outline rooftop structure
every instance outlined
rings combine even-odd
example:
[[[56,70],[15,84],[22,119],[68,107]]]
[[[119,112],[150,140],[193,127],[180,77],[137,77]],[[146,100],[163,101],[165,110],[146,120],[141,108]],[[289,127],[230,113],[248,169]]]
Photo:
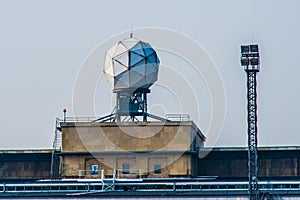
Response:
[[[100,178],[100,171],[104,170],[104,177],[112,177],[115,172],[119,177],[136,178],[137,176],[148,177],[197,176],[196,165],[200,149],[202,148],[205,137],[193,122],[124,122],[120,123],[106,122],[76,122],[66,122],[61,124],[62,136],[62,151],[61,149],[62,172],[61,176],[65,178],[79,177],[84,178]],[[92,173],[94,167],[97,172]]]

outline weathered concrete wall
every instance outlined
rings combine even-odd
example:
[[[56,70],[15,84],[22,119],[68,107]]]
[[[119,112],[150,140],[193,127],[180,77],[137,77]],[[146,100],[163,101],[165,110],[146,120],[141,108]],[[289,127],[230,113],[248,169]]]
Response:
[[[247,170],[247,166],[248,156],[246,148],[240,149],[226,149],[219,148],[212,151],[204,158],[200,160],[199,165],[199,171],[201,176],[235,177],[237,178],[244,177],[248,176]],[[299,165],[300,161],[300,150],[279,149],[273,148],[259,148],[258,155],[259,177],[296,177],[300,175]]]
[[[0,179],[42,179],[49,178],[50,176],[51,156],[51,152],[41,153],[30,153],[10,152],[0,152]]]
[[[143,123],[145,122],[133,123],[62,123],[62,152],[95,152],[118,151],[132,151],[163,150],[161,151],[170,150],[176,151],[185,150],[190,150],[190,146],[195,135],[194,127],[192,122],[183,122],[179,123],[173,122],[155,122]],[[203,146],[203,138],[201,142],[199,145]]]
[[[98,155],[100,154],[90,155],[89,154],[83,155],[63,155],[63,165],[62,176],[66,178],[71,177],[94,178],[100,178],[101,174],[100,172],[103,168],[106,177],[112,177],[114,169],[118,170],[118,174],[119,178],[123,178],[130,175],[124,175],[122,171],[123,169],[123,164],[128,164],[130,167],[130,174],[143,175],[143,177],[159,177],[182,176],[187,176],[191,175],[191,155],[187,154],[171,153],[147,153],[138,155],[133,153],[134,154],[119,154],[111,153],[113,154]],[[91,175],[91,165],[98,165],[98,169],[99,171],[98,175]],[[154,173],[154,165],[159,164],[161,167],[161,173]]]
[[[124,163],[129,166],[133,173],[139,173],[139,169],[144,176],[152,177],[189,176],[196,170],[191,168],[191,154],[195,154],[203,145],[205,138],[193,122],[148,122],[108,123],[83,122],[79,123],[62,123],[62,152],[63,156],[62,177],[73,177],[84,176],[90,178],[90,174],[91,165],[98,165],[98,170],[105,169],[105,176],[112,176],[114,169],[122,170]],[[154,173],[154,167],[161,166],[160,173]]]
[[[176,160],[177,154],[166,153],[152,154],[148,155],[144,153],[140,154],[136,153],[132,155],[118,154],[113,156],[109,154],[94,154],[93,156],[88,153],[84,154],[79,153],[75,155],[63,155],[63,163],[65,171],[63,171],[64,176],[68,177],[79,177],[79,169],[90,170],[91,164],[99,164],[99,169],[104,169],[107,176],[112,176],[113,168],[117,168],[121,166],[123,162],[130,161],[131,169],[144,169],[143,174],[149,177],[184,176],[191,174],[194,176],[214,176],[234,178],[247,178],[247,148],[215,148],[204,158],[199,161],[196,155],[185,154],[180,158]],[[51,155],[51,151],[29,152],[25,151],[21,152],[11,151],[0,151],[0,179],[46,179],[50,177]],[[299,177],[300,173],[300,148],[296,147],[276,148],[259,148],[259,177],[275,177]],[[161,174],[154,174],[153,172],[155,163],[162,163],[162,167]],[[169,163],[172,159],[177,161],[166,168],[163,163]],[[144,172],[148,169],[148,173]],[[117,164],[117,157],[119,159]]]
[[[212,151],[204,158],[199,161],[199,170],[200,176],[208,176],[229,177],[247,177],[247,152],[227,152],[223,151],[217,152]]]

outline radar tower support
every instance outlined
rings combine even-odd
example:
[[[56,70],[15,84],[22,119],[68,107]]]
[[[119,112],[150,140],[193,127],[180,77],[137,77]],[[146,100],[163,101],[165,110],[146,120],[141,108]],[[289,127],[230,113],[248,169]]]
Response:
[[[146,88],[139,88],[135,90],[128,89],[128,90],[121,89],[123,90],[115,90],[117,100],[116,105],[116,121],[120,122],[124,120],[121,119],[122,116],[127,117],[125,116],[130,116],[131,120],[134,122],[137,116],[142,116],[143,118],[143,122],[147,122],[147,94],[150,93],[150,89]]]

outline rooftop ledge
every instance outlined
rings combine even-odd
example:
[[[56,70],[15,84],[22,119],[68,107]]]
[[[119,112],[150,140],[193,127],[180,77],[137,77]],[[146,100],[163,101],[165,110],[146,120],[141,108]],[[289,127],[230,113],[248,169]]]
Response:
[[[0,154],[17,154],[32,153],[52,153],[53,150],[51,149],[2,149],[1,151],[0,149]]]
[[[80,118],[76,117],[78,118],[67,118],[63,120],[59,119],[59,128],[83,127],[126,127],[135,126],[140,127],[153,126],[189,126],[198,133],[200,137],[204,140],[206,140],[205,136],[194,122],[190,120],[188,121],[172,121],[164,122],[158,121],[138,122],[98,122],[94,120],[92,119],[94,118]]]
[[[139,122],[97,122],[93,121],[87,122],[73,121],[61,121],[60,123],[62,127],[67,126],[75,126],[79,125],[80,126],[99,126],[103,127],[108,126],[106,127],[115,126],[172,126],[176,125],[181,126],[179,125],[188,126],[196,126],[193,121],[181,121],[163,122],[157,121]]]

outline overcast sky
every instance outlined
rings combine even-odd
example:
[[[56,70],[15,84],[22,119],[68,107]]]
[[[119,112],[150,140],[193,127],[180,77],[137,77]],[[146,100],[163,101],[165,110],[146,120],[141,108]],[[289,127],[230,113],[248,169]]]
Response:
[[[111,36],[129,30],[130,28],[157,27],[172,29],[180,32],[190,37],[203,46],[215,63],[223,80],[226,94],[226,117],[223,130],[216,146],[243,146],[247,145],[246,128],[246,76],[239,63],[239,44],[255,42],[260,44],[261,54],[261,71],[258,75],[259,146],[300,145],[299,118],[300,86],[299,81],[300,67],[299,63],[300,35],[300,1],[296,0],[265,0],[245,1],[241,0],[179,1],[169,0],[161,1],[157,0],[147,1],[76,1],[72,0],[58,1],[31,1],[0,0],[0,89],[1,93],[0,104],[0,137],[0,149],[33,148],[51,148],[54,136],[55,118],[62,117],[62,108],[67,108],[70,115],[72,114],[72,97],[75,80],[81,65],[92,50],[99,44]],[[102,71],[101,65],[98,72]]]

